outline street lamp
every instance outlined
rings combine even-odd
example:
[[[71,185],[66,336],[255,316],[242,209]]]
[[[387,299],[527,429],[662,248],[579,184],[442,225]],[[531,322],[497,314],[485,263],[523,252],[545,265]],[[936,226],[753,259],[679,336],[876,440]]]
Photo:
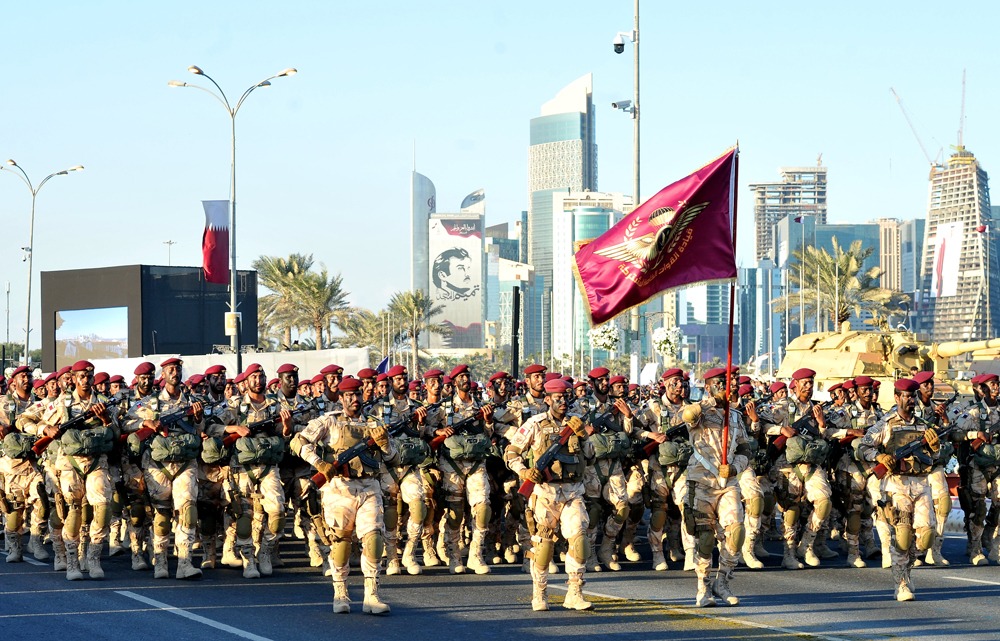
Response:
[[[206,88],[181,81],[173,80],[168,82],[168,86],[175,87],[190,87],[199,89],[213,96],[223,105],[231,119],[231,187],[230,210],[230,245],[231,255],[230,278],[230,311],[235,313],[237,309],[236,292],[237,269],[236,264],[236,151],[235,118],[238,111],[247,97],[257,88],[271,86],[270,80],[275,78],[295,75],[298,71],[294,68],[288,68],[253,85],[244,92],[233,108],[224,92],[219,85],[198,66],[193,65],[188,68],[189,72],[203,77],[210,81],[218,90],[218,94]],[[236,330],[231,338],[231,345],[236,357],[236,365],[237,373],[242,372],[241,353],[239,345],[239,334],[241,327],[239,323]]]
[[[639,0],[634,0],[634,29],[628,32],[619,31],[613,41],[613,48],[616,55],[624,52],[625,40],[632,42],[634,51],[634,92],[632,101],[619,101],[612,104],[613,108],[618,109],[630,114],[633,120],[633,209],[640,205],[640,171],[639,159],[640,155],[639,70]],[[636,307],[631,310],[630,317],[630,327],[632,334],[630,366],[631,380],[638,380],[639,360],[639,311]]]
[[[24,350],[24,364],[28,366],[29,360],[30,305],[31,301],[31,284],[33,257],[33,231],[36,196],[43,186],[54,176],[66,175],[71,172],[84,170],[84,166],[78,165],[68,169],[50,174],[39,183],[37,187],[33,186],[24,169],[12,159],[8,159],[6,163],[7,167],[0,166],[0,170],[6,170],[19,177],[27,186],[31,192],[32,196],[29,230],[29,242],[27,247],[22,248],[25,252],[24,260],[28,261],[28,275],[26,309],[25,341]]]

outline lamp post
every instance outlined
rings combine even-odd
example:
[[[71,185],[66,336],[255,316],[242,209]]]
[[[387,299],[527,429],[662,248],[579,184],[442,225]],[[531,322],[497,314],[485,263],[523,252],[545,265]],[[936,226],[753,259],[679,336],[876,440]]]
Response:
[[[200,86],[174,80],[168,82],[168,86],[175,87],[190,87],[199,89],[213,96],[223,105],[231,119],[231,184],[230,213],[230,246],[231,254],[230,277],[230,312],[237,312],[236,287],[237,270],[236,263],[236,147],[235,118],[238,111],[247,97],[258,87],[266,87],[271,85],[270,80],[275,78],[294,75],[298,72],[295,68],[288,68],[253,85],[244,92],[233,108],[224,92],[218,84],[199,67],[192,65],[187,70],[193,74],[202,76],[211,82],[218,90],[219,94]],[[237,373],[242,372],[242,366],[239,341],[240,324],[238,322],[236,330],[231,338],[231,345],[236,356],[236,365]]]
[[[33,260],[33,232],[36,197],[43,186],[54,176],[66,175],[70,172],[83,170],[84,166],[78,165],[62,171],[49,174],[35,188],[23,168],[12,159],[8,159],[6,163],[8,167],[0,166],[0,170],[5,170],[15,174],[26,184],[32,194],[29,230],[29,242],[27,247],[21,248],[26,252],[25,257],[28,263],[28,272],[24,356],[24,364],[29,365],[29,351],[30,315],[32,270]]]
[[[612,42],[615,53],[620,54],[624,52],[624,43],[626,39],[633,43],[634,58],[633,71],[634,88],[632,101],[619,101],[612,104],[613,108],[618,109],[630,114],[633,120],[633,209],[640,204],[640,127],[639,94],[640,87],[639,64],[639,0],[634,0],[634,23],[633,30],[626,32],[619,31]],[[637,306],[630,311],[631,346],[630,369],[630,380],[637,380],[639,372],[639,311]]]

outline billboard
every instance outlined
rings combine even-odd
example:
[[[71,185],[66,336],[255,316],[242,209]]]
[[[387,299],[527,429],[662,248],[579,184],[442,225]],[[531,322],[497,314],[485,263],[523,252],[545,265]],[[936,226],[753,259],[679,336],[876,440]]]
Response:
[[[444,217],[433,217],[429,222],[429,283],[430,297],[434,305],[442,307],[442,312],[434,317],[431,321],[448,329],[448,335],[429,334],[429,345],[431,349],[450,348],[483,348],[483,315],[485,290],[483,275],[483,216],[444,215]]]
[[[934,259],[932,269],[931,290],[930,294],[932,298],[947,297],[957,295],[958,274],[964,236],[964,222],[953,222],[939,225],[936,230]]]
[[[95,360],[128,357],[128,307],[122,307],[57,311],[55,315],[56,369],[72,364],[80,360]]]

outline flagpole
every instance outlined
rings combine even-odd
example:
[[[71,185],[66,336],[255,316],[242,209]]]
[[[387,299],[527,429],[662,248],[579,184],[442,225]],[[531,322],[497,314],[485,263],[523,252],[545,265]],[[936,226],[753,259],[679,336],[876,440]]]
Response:
[[[735,292],[735,282],[730,280],[728,344],[724,409],[723,437],[722,442],[722,465],[728,465],[728,458],[730,427],[730,395],[732,383],[732,361],[734,322]],[[738,147],[734,156],[734,177],[730,186],[733,196],[732,227],[732,240],[734,261],[736,254],[737,226],[738,174],[738,162],[739,154]]]

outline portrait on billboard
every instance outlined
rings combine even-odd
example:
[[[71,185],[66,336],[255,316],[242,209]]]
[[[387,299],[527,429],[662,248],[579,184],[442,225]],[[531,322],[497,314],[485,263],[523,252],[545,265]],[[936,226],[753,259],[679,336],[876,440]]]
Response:
[[[473,274],[472,267],[472,259],[468,251],[459,247],[453,247],[441,253],[435,258],[432,268],[432,281],[435,287],[435,298],[439,300],[466,300],[476,296],[480,291],[479,274]]]
[[[432,258],[429,267],[429,280],[430,296],[434,304],[442,310],[432,320],[449,331],[443,334],[433,334],[429,337],[431,348],[481,348],[483,343],[482,326],[484,279],[482,220],[480,216],[469,217],[432,218],[429,222],[429,254]]]

